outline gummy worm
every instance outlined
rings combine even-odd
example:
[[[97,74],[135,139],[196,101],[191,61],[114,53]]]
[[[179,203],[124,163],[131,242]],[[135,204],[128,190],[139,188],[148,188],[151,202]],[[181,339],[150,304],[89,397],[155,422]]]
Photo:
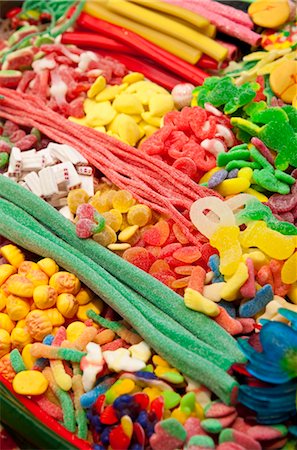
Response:
[[[142,341],[142,338],[138,335],[132,331],[128,330],[124,325],[116,321],[112,321],[108,320],[97,314],[92,310],[88,310],[86,314],[89,318],[93,320],[97,323],[106,328],[110,329],[123,339],[128,343],[133,345],[137,344]]]
[[[10,352],[10,362],[13,369],[16,373],[27,370],[22,357],[18,349],[15,349]]]
[[[72,387],[74,394],[73,403],[74,401],[75,415],[76,421],[78,428],[78,437],[82,439],[87,439],[88,429],[86,411],[82,408],[81,404],[80,399],[84,392],[82,381],[82,378],[79,367],[75,363],[73,367],[74,369],[74,375],[72,379]]]
[[[44,357],[49,359],[53,359],[66,360],[76,362],[80,362],[81,358],[86,355],[86,352],[82,352],[75,349],[68,348],[54,347],[50,347],[44,344],[38,343],[33,343],[31,349],[31,354],[36,357]]]
[[[53,376],[52,370],[48,367],[43,370],[44,375],[48,381],[50,387],[59,400],[62,408],[64,424],[65,428],[74,433],[76,428],[75,423],[74,407],[70,395],[64,391],[57,385]]]

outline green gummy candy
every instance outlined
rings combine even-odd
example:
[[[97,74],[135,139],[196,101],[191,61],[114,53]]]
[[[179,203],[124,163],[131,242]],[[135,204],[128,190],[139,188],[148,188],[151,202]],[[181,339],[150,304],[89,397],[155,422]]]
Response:
[[[231,161],[226,165],[225,169],[228,171],[230,171],[234,169],[239,169],[247,167],[251,168],[252,170],[259,169],[260,169],[261,166],[257,163],[256,162],[252,162],[240,160],[234,160],[236,161]]]
[[[181,398],[181,396],[177,393],[173,391],[168,390],[164,390],[161,395],[164,399],[165,410],[166,409],[172,409],[179,405]]]
[[[259,132],[260,132],[261,128],[252,122],[242,118],[236,117],[232,117],[231,120],[231,124],[236,127],[252,136],[258,136]]]
[[[173,418],[170,418],[159,422],[159,426],[163,427],[162,428],[167,434],[180,440],[183,442],[186,440],[187,434],[186,430],[185,429],[179,421]]]
[[[233,442],[233,429],[229,428],[225,428],[227,429],[222,430],[219,436],[219,444],[226,442]]]
[[[228,162],[235,160],[247,160],[247,162],[250,158],[250,152],[247,150],[236,150],[238,151],[233,151],[230,153],[220,153],[217,157],[217,163],[219,167],[225,166]]]
[[[169,371],[165,373],[160,377],[160,378],[173,384],[179,384],[183,382],[184,381],[184,377],[180,374],[175,372],[171,372]]]
[[[287,222],[278,220],[273,216],[267,220],[266,221],[267,224],[269,228],[278,232],[285,235],[297,235],[297,228],[294,224]]]
[[[228,153],[235,151],[242,150],[248,150],[248,146],[245,142],[244,144],[240,144],[235,146],[228,150]]]
[[[182,397],[180,404],[181,409],[183,410],[185,408],[189,409],[192,413],[195,409],[196,397],[194,393],[195,392],[189,392]]]
[[[290,125],[291,125],[295,132],[297,132],[297,109],[291,105],[285,105],[280,108],[287,114],[289,121]]]
[[[215,448],[215,444],[213,440],[210,436],[202,435],[197,435],[191,437],[188,443],[188,447],[193,446],[198,446],[208,448]]]
[[[276,169],[274,173],[275,173],[275,177],[280,181],[287,184],[292,185],[296,182],[296,179],[290,175],[284,172],[277,169]]]
[[[216,434],[221,432],[223,428],[222,425],[219,420],[213,418],[209,418],[209,419],[202,420],[200,424],[203,429],[207,432]]]
[[[261,153],[253,146],[250,149],[250,155],[254,160],[256,162],[263,168],[268,170],[273,173],[274,172],[274,168],[273,167]]]
[[[143,370],[142,368],[142,371],[149,372],[153,373],[154,372],[154,368],[152,364],[148,364],[148,366],[147,364]]]
[[[0,169],[4,168],[8,163],[9,159],[9,154],[5,152],[1,152],[0,155]]]
[[[263,169],[261,170],[255,170],[253,174],[253,178],[255,182],[267,190],[271,192],[276,192],[280,194],[286,194],[290,193],[290,189],[288,185],[278,180],[275,176],[271,171],[267,169]]]

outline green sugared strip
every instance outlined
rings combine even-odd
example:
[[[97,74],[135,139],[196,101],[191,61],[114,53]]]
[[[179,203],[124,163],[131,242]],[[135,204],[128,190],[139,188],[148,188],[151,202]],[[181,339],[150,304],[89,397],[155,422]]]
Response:
[[[88,317],[100,325],[105,328],[107,328],[115,332],[116,332],[121,328],[121,324],[119,322],[113,321],[108,320],[97,314],[92,310],[91,309],[86,312],[86,313]]]
[[[21,210],[12,217],[9,213],[7,206],[3,211],[3,203],[7,204],[3,199],[0,203],[0,233],[18,244],[40,255],[52,257],[61,266],[74,273],[91,289],[127,320],[132,322],[134,327],[155,350],[163,357],[189,377],[206,385],[224,401],[228,404],[234,402],[238,386],[237,382],[224,371],[208,361],[174,342],[173,340],[163,335],[161,331],[157,329],[135,308],[117,291],[87,265],[72,253],[40,235],[35,233],[32,228],[32,223],[39,224]],[[23,221],[27,222],[27,226],[22,225]]]
[[[150,275],[127,262],[92,240],[81,240],[76,235],[74,226],[51,206],[30,192],[5,177],[0,177],[0,188],[1,196],[7,199],[34,216],[39,222],[43,224],[59,237],[95,262],[119,280],[126,284],[146,298],[150,302],[188,330],[195,336],[225,355],[231,355],[239,362],[245,360],[234,338],[227,333],[214,321],[204,315],[186,308],[182,298]]]

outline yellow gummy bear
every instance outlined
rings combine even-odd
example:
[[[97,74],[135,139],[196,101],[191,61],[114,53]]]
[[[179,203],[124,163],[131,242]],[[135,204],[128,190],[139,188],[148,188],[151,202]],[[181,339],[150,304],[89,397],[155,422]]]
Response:
[[[297,281],[297,252],[295,252],[284,264],[281,271],[281,278],[283,282],[287,284],[291,284]]]
[[[236,299],[238,295],[238,292],[240,288],[245,282],[248,278],[248,276],[249,276],[247,267],[245,263],[240,263],[237,269],[233,275],[226,283],[223,287],[221,291],[221,297],[226,300],[228,301],[232,301]]]
[[[220,270],[223,275],[233,275],[236,270],[241,259],[242,254],[242,250],[239,241],[239,235],[240,231],[238,226],[219,226],[210,238],[210,244],[218,250],[220,255]]]
[[[248,224],[246,229],[240,233],[240,242],[242,246],[246,248],[257,247],[272,258],[279,260],[284,260],[290,257],[294,253],[296,241],[296,236],[286,236],[267,227],[266,223],[263,221],[253,221]]]

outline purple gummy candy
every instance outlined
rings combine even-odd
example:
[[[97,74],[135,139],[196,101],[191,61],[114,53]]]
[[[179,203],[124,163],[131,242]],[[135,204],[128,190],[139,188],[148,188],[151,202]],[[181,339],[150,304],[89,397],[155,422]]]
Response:
[[[213,188],[220,184],[220,183],[226,179],[228,175],[228,171],[224,169],[222,169],[217,172],[215,172],[209,180],[208,182],[208,186],[209,188]]]
[[[268,203],[267,201],[267,206],[269,206],[274,213],[282,213],[290,211],[293,208],[297,205],[297,195],[288,194],[284,195],[278,194],[273,194],[269,199]]]
[[[234,168],[236,169],[232,169],[228,174],[228,178],[227,176],[228,179],[237,178],[239,170],[240,169]]]

